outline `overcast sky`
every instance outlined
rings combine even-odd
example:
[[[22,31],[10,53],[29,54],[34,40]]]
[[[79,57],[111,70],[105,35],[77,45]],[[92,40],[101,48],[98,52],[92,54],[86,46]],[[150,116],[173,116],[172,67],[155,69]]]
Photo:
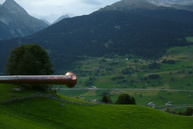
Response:
[[[54,21],[59,17],[63,15],[75,16],[89,14],[101,8],[121,0],[15,0],[18,4],[24,8],[29,14],[40,19],[44,19],[52,23]],[[0,4],[4,4],[2,3],[6,0],[0,0]]]

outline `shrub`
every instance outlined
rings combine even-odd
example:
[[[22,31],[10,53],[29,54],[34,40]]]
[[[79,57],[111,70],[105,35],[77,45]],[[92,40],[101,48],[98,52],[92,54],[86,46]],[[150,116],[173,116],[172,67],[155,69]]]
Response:
[[[127,74],[131,74],[131,72],[129,68],[125,68],[127,69],[124,69],[120,72],[125,75]]]
[[[105,94],[102,98],[102,102],[104,103],[108,103],[111,104],[112,102],[109,94],[108,96],[106,95]]]
[[[167,64],[175,64],[177,62],[173,60],[169,60],[165,59],[161,62]]]
[[[104,103],[108,103],[108,99],[106,95],[105,94],[102,98],[102,102]]]
[[[193,114],[193,110],[192,107],[187,107],[186,111],[186,115],[189,116],[191,116]]]
[[[160,75],[156,74],[152,74],[148,76],[149,78],[153,79],[160,78]]]
[[[122,94],[120,94],[115,104],[136,104],[136,102],[134,98],[135,97],[130,97],[128,94],[124,93]]]
[[[161,65],[158,63],[155,62],[148,65],[148,67],[152,69],[160,69]]]

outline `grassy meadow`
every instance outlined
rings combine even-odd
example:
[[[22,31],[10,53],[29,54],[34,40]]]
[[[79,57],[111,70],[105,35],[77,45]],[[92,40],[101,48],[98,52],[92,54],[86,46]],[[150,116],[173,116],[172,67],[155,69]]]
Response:
[[[68,97],[60,95],[61,99],[57,100],[51,98],[39,97],[34,97],[22,100],[18,100],[6,103],[4,103],[6,99],[15,98],[19,98],[24,96],[28,96],[37,92],[38,91],[31,91],[31,92],[23,90],[20,92],[16,92],[11,89],[19,86],[11,85],[1,84],[0,92],[4,94],[0,94],[0,128],[7,129],[13,128],[18,129],[23,129],[27,128],[32,129],[32,128],[43,129],[61,129],[65,128],[72,129],[85,129],[83,128],[97,129],[99,128],[104,129],[108,128],[111,129],[115,129],[119,128],[126,129],[130,128],[133,129],[164,129],[188,129],[192,128],[193,124],[193,116],[188,116],[190,117],[184,116],[176,115],[168,113],[147,107],[142,106],[138,105],[119,105],[97,104],[91,104],[76,98]],[[68,102],[61,101],[66,99]],[[9,97],[11,93],[12,97]]]

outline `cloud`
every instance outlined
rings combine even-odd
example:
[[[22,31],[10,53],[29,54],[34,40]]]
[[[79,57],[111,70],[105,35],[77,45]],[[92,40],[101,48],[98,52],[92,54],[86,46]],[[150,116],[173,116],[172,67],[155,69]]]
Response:
[[[94,6],[98,5],[102,5],[102,3],[98,0],[79,0],[86,4],[92,5],[96,5]]]
[[[0,0],[0,4],[4,3],[5,0]]]
[[[14,0],[22,7],[31,15],[40,19],[44,19],[50,22],[54,22],[57,18],[63,15],[75,16],[82,15],[86,15],[91,13],[105,6],[113,3],[118,1],[120,0]],[[0,0],[0,4],[1,4],[6,0]]]

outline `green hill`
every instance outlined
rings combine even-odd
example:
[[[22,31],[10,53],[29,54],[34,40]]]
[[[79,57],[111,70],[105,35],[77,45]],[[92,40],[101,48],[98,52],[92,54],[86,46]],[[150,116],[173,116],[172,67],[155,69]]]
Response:
[[[0,108],[0,128],[6,129],[11,128],[21,129],[26,128],[48,129],[49,128],[63,128],[74,129],[72,128],[81,129],[89,128],[92,129],[98,128],[105,129],[107,128],[112,129],[118,129],[116,128],[127,129],[129,128],[134,129],[173,129],[188,129],[192,128],[193,124],[193,117],[189,117],[170,114],[165,112],[150,108],[141,106],[117,105],[91,104],[89,104],[79,100],[66,97],[63,98],[67,99],[65,101],[53,99],[48,97],[34,97],[28,98],[21,100],[17,100],[7,103],[2,103],[8,98],[16,98],[21,97],[28,96],[35,93],[37,91],[26,91],[16,92],[11,89],[18,86],[10,85],[0,84],[0,101],[1,99]]]

